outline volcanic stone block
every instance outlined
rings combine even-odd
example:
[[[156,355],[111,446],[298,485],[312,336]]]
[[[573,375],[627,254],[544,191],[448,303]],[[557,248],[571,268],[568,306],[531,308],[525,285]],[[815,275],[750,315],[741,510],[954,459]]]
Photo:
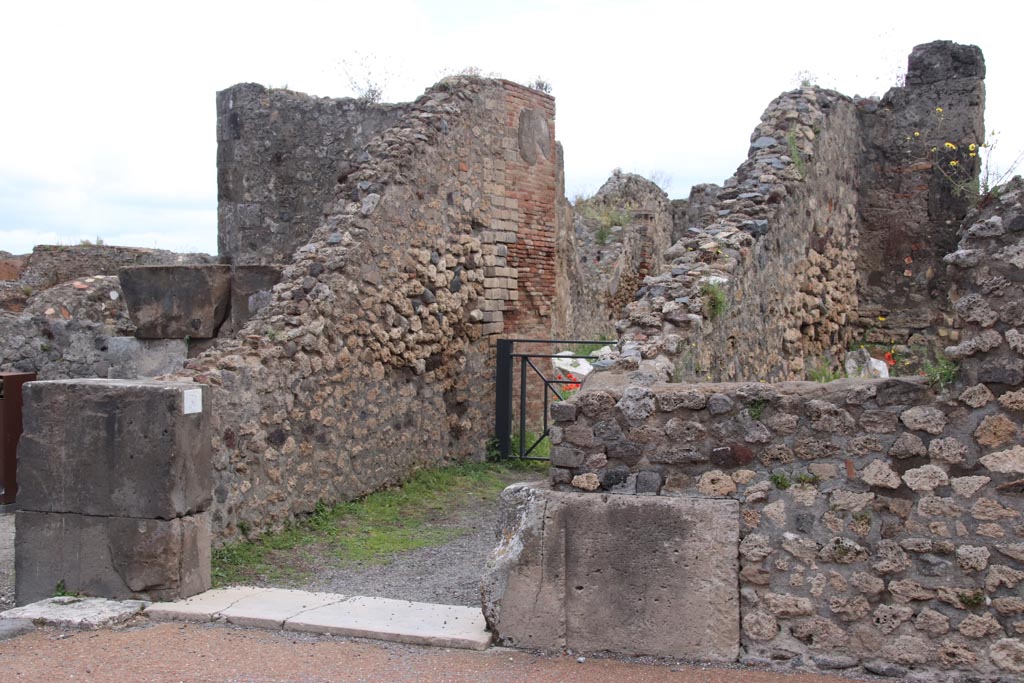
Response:
[[[489,560],[483,583],[484,612],[491,630],[506,644],[547,649],[570,648],[580,651],[607,651],[713,661],[734,661],[739,648],[738,542],[739,530],[738,504],[735,500],[586,494],[553,491],[544,485],[513,485],[502,494],[501,541]]]
[[[140,339],[133,337],[110,337],[106,339],[107,349],[106,357],[110,364],[108,378],[122,378],[126,379],[154,377],[159,375],[173,373],[183,366],[188,356],[188,346],[184,340],[176,339]]]
[[[78,380],[32,382],[24,388],[24,430],[18,451],[20,489],[18,503],[22,510],[143,518],[170,519],[207,509],[212,497],[212,474],[209,426],[209,393],[202,384],[145,380]]]
[[[215,336],[228,311],[232,267],[224,265],[188,265],[184,266],[141,266],[122,269],[118,274],[130,317],[137,327],[136,337],[150,339],[173,338],[209,338]]]
[[[281,280],[281,268],[276,266],[255,266],[236,266],[232,268],[231,295],[231,311],[230,315],[233,328],[237,330],[261,308],[269,302],[273,286]]]
[[[176,600],[208,590],[211,586],[210,559],[211,537],[209,512],[170,520],[139,519],[122,517],[101,517],[64,513],[48,513],[19,510],[16,514],[15,565],[16,602],[20,605],[51,597],[58,587],[72,593],[118,599]]]

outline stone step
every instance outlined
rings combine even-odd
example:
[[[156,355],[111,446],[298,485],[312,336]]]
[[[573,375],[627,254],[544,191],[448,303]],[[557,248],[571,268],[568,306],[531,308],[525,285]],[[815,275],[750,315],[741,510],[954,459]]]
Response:
[[[211,590],[181,601],[151,604],[144,612],[153,620],[171,620],[196,622],[221,621],[246,626],[370,638],[404,643],[479,650],[485,649],[490,643],[491,637],[480,609],[467,607],[414,602],[374,597],[365,597],[282,589],[245,587],[231,587]]]

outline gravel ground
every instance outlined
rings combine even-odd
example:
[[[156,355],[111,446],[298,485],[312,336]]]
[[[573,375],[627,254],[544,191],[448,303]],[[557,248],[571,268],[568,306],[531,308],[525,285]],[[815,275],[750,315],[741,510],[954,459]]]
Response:
[[[487,557],[496,544],[496,528],[498,516],[498,501],[488,501],[471,510],[459,510],[451,517],[433,522],[432,526],[448,527],[468,532],[443,545],[403,552],[386,565],[355,565],[342,568],[334,567],[321,568],[307,581],[295,587],[305,590],[400,599],[413,601],[478,607],[480,603],[479,585]]]
[[[14,553],[15,515],[11,513],[0,513],[0,612],[14,606]]]
[[[357,564],[340,567],[327,555],[307,558],[306,563],[312,574],[306,580],[272,579],[253,581],[253,585],[409,600],[414,601],[476,607],[480,605],[479,585],[488,555],[495,546],[499,501],[495,499],[453,500],[449,513],[428,523],[429,527],[456,530],[460,535],[443,545],[398,553],[388,564]],[[505,474],[506,484],[537,477],[519,472]],[[309,548],[306,553],[316,553],[317,549]]]
[[[589,657],[581,663],[573,656],[547,656],[499,648],[480,652],[426,648],[284,632],[259,631],[215,624],[193,625],[167,623],[151,625],[140,619],[147,626],[82,632],[43,629],[0,643],[0,680],[29,682],[85,681],[93,683],[204,683],[275,683],[378,682],[399,683],[620,683],[851,683],[851,679],[816,674],[776,673],[749,668],[698,666],[662,661],[653,662]]]

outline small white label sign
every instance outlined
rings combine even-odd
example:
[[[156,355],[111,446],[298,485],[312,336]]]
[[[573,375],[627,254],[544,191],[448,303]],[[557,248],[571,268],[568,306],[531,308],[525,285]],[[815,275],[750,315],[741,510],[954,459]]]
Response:
[[[189,414],[202,413],[202,389],[190,389],[183,391],[183,414]]]

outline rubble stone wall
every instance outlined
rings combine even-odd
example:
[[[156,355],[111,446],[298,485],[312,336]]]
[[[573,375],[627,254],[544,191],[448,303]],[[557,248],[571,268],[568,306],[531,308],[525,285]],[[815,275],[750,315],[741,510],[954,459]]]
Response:
[[[553,480],[562,488],[606,490],[610,492],[736,498],[741,504],[741,642],[747,657],[775,660],[800,656],[824,669],[862,667],[878,673],[930,667],[986,672],[1020,671],[1024,606],[1017,587],[1024,579],[1024,450],[1019,446],[1024,392],[1003,385],[977,384],[958,394],[933,395],[924,378],[764,384],[630,385],[623,376],[601,372],[576,397],[554,406]]]
[[[1024,601],[1019,597],[1024,575],[1024,350],[1024,241],[1024,180],[1018,178],[981,200],[959,228],[956,248],[942,259],[953,343],[943,350],[948,363],[931,367],[931,377],[779,383],[683,384],[638,381],[642,374],[599,372],[571,399],[553,406],[552,481],[564,489],[734,498],[741,503],[741,642],[748,657],[776,660],[800,656],[822,668],[854,668],[896,676],[927,669],[994,675],[1024,672]]]
[[[457,78],[444,80],[405,108],[396,124],[368,142],[314,231],[289,260],[269,302],[235,334],[189,362],[183,375],[212,386],[215,484],[212,529],[220,541],[277,527],[298,514],[312,511],[318,501],[347,500],[398,482],[418,467],[481,455],[493,428],[493,339],[498,335],[550,335],[554,292],[555,190],[560,169],[554,137],[554,101],[549,96],[506,81]]]
[[[777,380],[803,378],[808,365],[830,365],[845,350],[848,334],[846,326],[856,306],[856,278],[851,257],[857,250],[859,126],[853,102],[837,93],[816,88],[804,88],[784,94],[770,104],[753,134],[750,155],[714,198],[714,222],[689,226],[679,240],[666,251],[662,273],[647,278],[617,325],[623,356],[621,368],[636,367],[641,360],[651,360],[659,378],[679,381],[751,379]]]
[[[81,378],[126,378],[151,377],[179,369],[186,359],[187,345],[184,340],[142,340],[135,337],[135,326],[129,318],[117,275],[100,275],[71,281],[45,289],[31,296],[21,313],[0,312],[0,371],[35,372],[41,380]]]
[[[35,372],[41,380],[80,378],[125,378],[150,377],[172,371],[185,361],[187,350],[185,342],[178,340],[141,340],[134,338],[135,326],[129,318],[117,274],[123,267],[138,266],[204,264],[216,262],[216,258],[205,254],[180,254],[164,250],[97,245],[57,246],[40,244],[30,254],[19,258],[23,265],[16,280],[0,282],[0,371]]]
[[[785,95],[767,111],[747,163],[759,160],[765,176],[774,162],[784,182],[767,187],[773,210],[758,209],[750,173],[743,166],[716,197],[721,217],[668,250],[674,271],[650,279],[620,328],[623,354],[613,370],[594,374],[571,399],[552,406],[552,483],[559,490],[736,498],[740,502],[742,655],[752,661],[799,659],[823,669],[862,669],[872,673],[902,677],[935,670],[946,672],[936,680],[960,680],[964,674],[988,681],[1024,672],[1024,181],[1018,180],[979,198],[973,211],[949,187],[956,177],[934,172],[940,161],[956,170],[957,156],[932,160],[917,170],[876,155],[882,119],[895,124],[947,106],[962,110],[956,140],[966,140],[980,120],[980,54],[945,42],[914,49],[906,89],[890,93],[875,110],[812,88]],[[863,311],[893,325],[879,327],[916,335],[941,348],[938,361],[921,369],[925,377],[776,383],[750,381],[802,376],[812,357],[840,358]],[[934,240],[910,255],[901,252],[899,273],[890,275],[896,256],[886,252],[881,220],[897,221],[897,184],[907,200],[906,239]],[[695,284],[716,279],[737,315],[709,321],[709,295],[694,306]],[[771,282],[757,279],[787,262],[784,248],[803,237],[811,253],[826,256],[789,263],[776,273],[794,298],[780,297]],[[700,364],[669,380],[665,360],[692,348]],[[697,366],[715,379],[736,377],[748,383],[678,384],[697,374]],[[768,357],[782,370],[762,375],[745,356]],[[948,96],[946,106],[921,95],[930,84]],[[782,138],[791,150],[776,160],[759,150],[772,150]],[[977,178],[965,154],[965,181]],[[716,349],[701,349],[701,338],[716,339]],[[721,225],[733,212],[744,214],[734,225]],[[877,166],[864,169],[859,154]],[[897,238],[888,249],[909,246]]]

